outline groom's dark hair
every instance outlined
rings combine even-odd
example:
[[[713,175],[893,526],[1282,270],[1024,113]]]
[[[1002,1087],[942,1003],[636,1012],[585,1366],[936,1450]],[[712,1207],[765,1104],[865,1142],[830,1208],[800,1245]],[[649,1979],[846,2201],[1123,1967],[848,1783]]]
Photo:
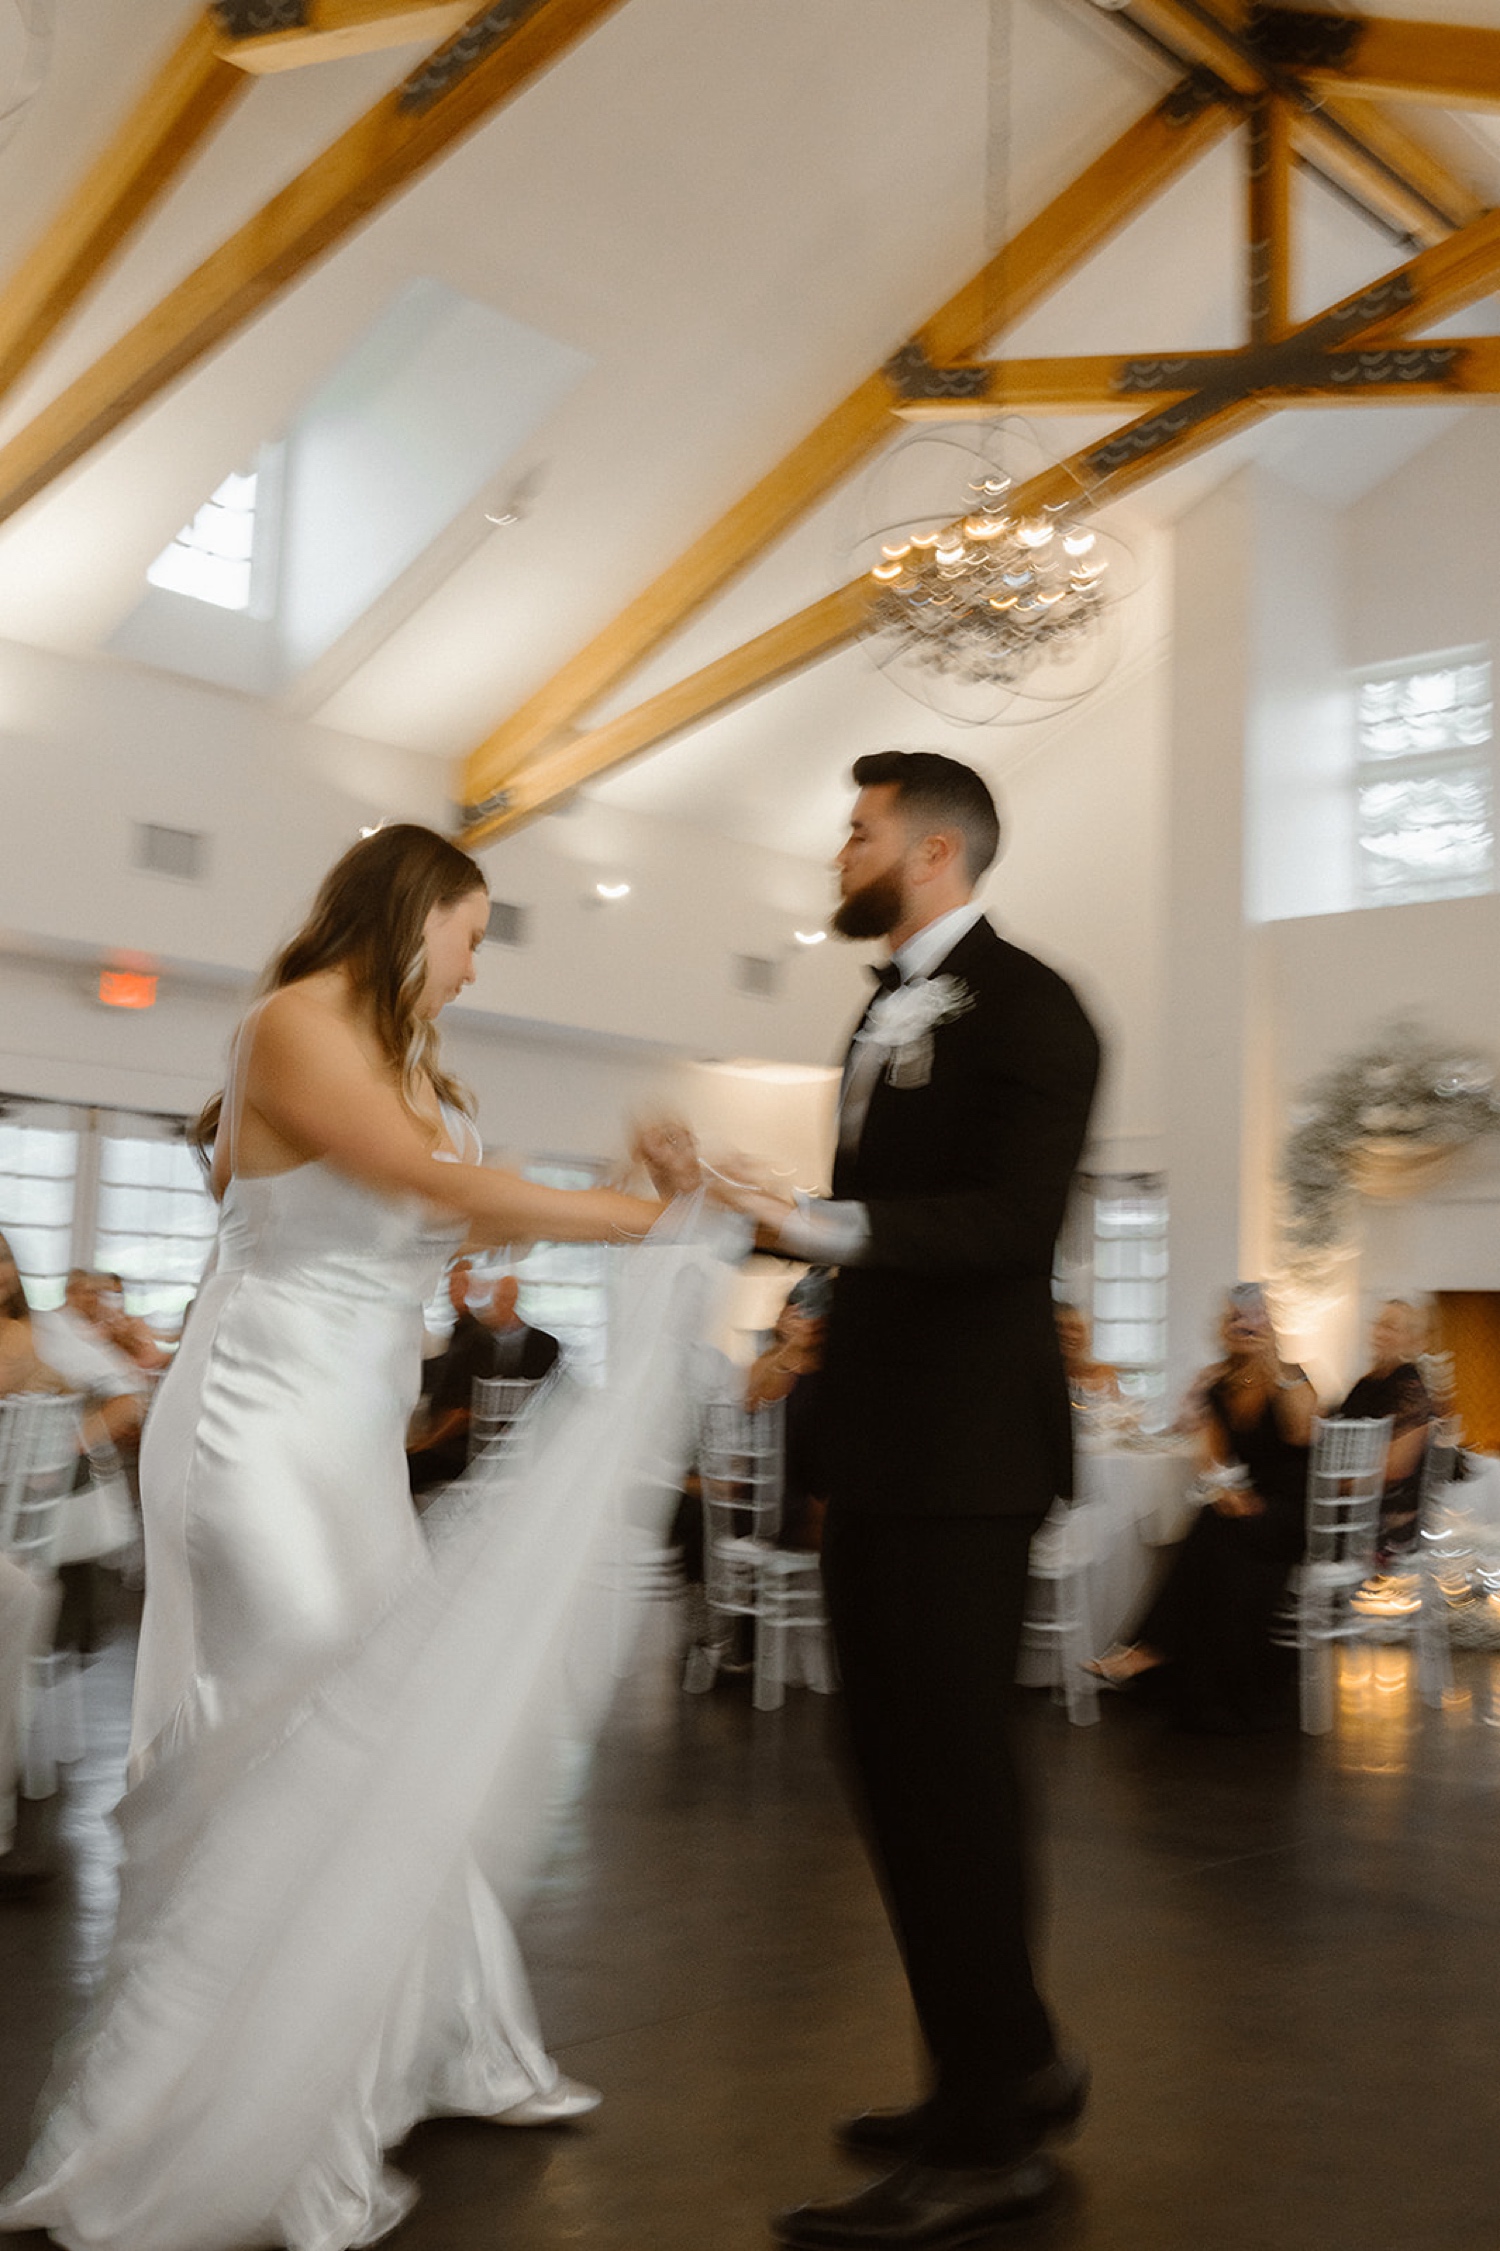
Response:
[[[900,811],[933,827],[958,829],[963,838],[967,872],[971,883],[977,883],[997,857],[1000,843],[1000,822],[991,792],[977,771],[940,753],[921,751],[886,750],[865,755],[855,762],[851,775],[858,788],[893,786]]]

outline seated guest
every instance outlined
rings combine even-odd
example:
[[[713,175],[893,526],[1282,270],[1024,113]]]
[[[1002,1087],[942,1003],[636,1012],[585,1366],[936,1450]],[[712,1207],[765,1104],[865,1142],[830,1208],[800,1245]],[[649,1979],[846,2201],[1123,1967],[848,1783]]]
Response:
[[[412,1493],[424,1493],[459,1477],[467,1465],[474,1382],[478,1379],[511,1378],[538,1380],[549,1373],[559,1358],[559,1340],[522,1322],[517,1312],[519,1286],[514,1275],[502,1275],[493,1282],[475,1275],[470,1259],[457,1260],[448,1277],[449,1294],[457,1319],[447,1347],[423,1367],[428,1413],[415,1445],[407,1452]]]
[[[1392,1419],[1392,1439],[1387,1457],[1380,1520],[1380,1545],[1384,1558],[1411,1547],[1417,1539],[1423,1464],[1435,1421],[1435,1410],[1417,1361],[1427,1341],[1427,1317],[1407,1300],[1388,1300],[1379,1307],[1372,1325],[1370,1345],[1372,1364],[1334,1412],[1338,1419]]]
[[[1082,1311],[1074,1305],[1060,1302],[1054,1306],[1054,1317],[1073,1406],[1083,1409],[1108,1402],[1122,1403],[1118,1373],[1113,1366],[1097,1361],[1093,1356],[1090,1324]]]
[[[61,1395],[70,1388],[62,1376],[42,1359],[37,1347],[31,1312],[11,1248],[6,1239],[0,1234],[0,1395],[41,1392]]]
[[[1303,1553],[1308,1468],[1315,1395],[1302,1369],[1282,1362],[1262,1289],[1242,1283],[1228,1293],[1220,1329],[1225,1355],[1207,1386],[1201,1438],[1204,1482],[1210,1495],[1132,1643],[1109,1652],[1088,1669],[1115,1688],[1160,1671],[1163,1690],[1181,1723],[1213,1732],[1241,1732],[1290,1719],[1288,1667],[1268,1636],[1291,1571]]]
[[[67,1388],[83,1395],[90,1402],[90,1443],[104,1436],[123,1457],[136,1452],[152,1380],[107,1338],[97,1325],[97,1278],[80,1268],[69,1273],[64,1308],[32,1315],[33,1331],[41,1357],[65,1380]]]
[[[45,1654],[57,1605],[57,1588],[39,1582],[9,1555],[0,1555],[0,1903],[23,1899],[52,1881],[53,1869],[16,1847],[17,1789],[27,1707],[27,1680],[31,1657]]]
[[[746,1381],[745,1402],[748,1409],[784,1401],[783,1495],[778,1544],[788,1550],[820,1550],[828,1484],[821,1453],[821,1377],[826,1319],[808,1308],[824,1301],[805,1287],[810,1275],[794,1289],[778,1318],[770,1343],[752,1365]]]
[[[123,1353],[135,1366],[152,1375],[160,1375],[170,1363],[170,1358],[144,1319],[126,1313],[124,1283],[119,1274],[100,1272],[92,1277],[96,1291],[95,1325],[105,1339]]]

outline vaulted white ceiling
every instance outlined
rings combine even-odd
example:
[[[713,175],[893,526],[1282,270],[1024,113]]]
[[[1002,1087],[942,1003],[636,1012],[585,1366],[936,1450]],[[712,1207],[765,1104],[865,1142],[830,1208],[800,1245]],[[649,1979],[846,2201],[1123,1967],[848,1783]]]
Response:
[[[1012,0],[996,46],[988,0],[628,0],[626,5],[219,352],[0,531],[0,636],[80,653],[104,647],[140,599],[147,565],[220,480],[277,435],[413,277],[430,276],[589,357],[590,370],[380,612],[323,701],[294,708],[350,733],[454,758],[486,734],[977,268],[997,205],[1013,227],[1038,210],[1147,106],[1175,75],[1087,0]],[[3,441],[413,64],[410,50],[311,67],[259,81],[0,414]],[[816,850],[824,805],[852,755],[872,742],[942,735],[851,650],[595,785],[606,798],[782,845]],[[1028,353],[1223,347],[1241,340],[1242,154],[1232,141],[1179,181],[1007,339]],[[0,275],[14,264],[192,12],[185,0],[58,0],[57,50],[46,89],[0,157]],[[1386,476],[1460,410],[1403,409],[1287,414],[1145,491],[1117,516],[1146,567],[1124,658],[1146,663],[1165,629],[1157,557],[1162,527],[1214,478],[1253,456],[1337,505]],[[835,585],[861,514],[858,487],[813,513],[592,717],[622,709]],[[1400,261],[1389,238],[1313,182],[1298,182],[1297,310],[1310,311]],[[1422,128],[1488,201],[1500,202],[1500,147],[1491,120],[1421,112]],[[1500,0],[1403,0],[1388,12],[1500,25]],[[492,529],[484,511],[523,481],[534,496],[521,522]],[[996,768],[1037,746],[1012,730],[989,748]],[[1059,454],[1088,434],[1075,418],[1041,428]]]

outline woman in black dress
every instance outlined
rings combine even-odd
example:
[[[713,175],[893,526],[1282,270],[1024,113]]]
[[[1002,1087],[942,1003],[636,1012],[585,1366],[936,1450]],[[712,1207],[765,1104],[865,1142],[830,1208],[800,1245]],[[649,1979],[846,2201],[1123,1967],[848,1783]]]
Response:
[[[1392,1438],[1387,1458],[1380,1521],[1381,1553],[1386,1560],[1414,1545],[1418,1534],[1422,1471],[1436,1412],[1416,1360],[1426,1341],[1427,1318],[1407,1300],[1389,1300],[1377,1310],[1371,1333],[1372,1367],[1356,1383],[1335,1414],[1341,1419],[1392,1419]]]
[[[1270,1640],[1270,1628],[1291,1571],[1303,1552],[1309,1450],[1316,1399],[1303,1370],[1282,1360],[1260,1286],[1246,1283],[1229,1291],[1220,1329],[1226,1356],[1206,1382],[1203,1419],[1204,1477],[1209,1497],[1131,1645],[1109,1652],[1090,1669],[1111,1686],[1123,1686],[1147,1674],[1161,1673],[1161,1688],[1182,1724],[1216,1732],[1248,1731],[1290,1719],[1289,1668]]]

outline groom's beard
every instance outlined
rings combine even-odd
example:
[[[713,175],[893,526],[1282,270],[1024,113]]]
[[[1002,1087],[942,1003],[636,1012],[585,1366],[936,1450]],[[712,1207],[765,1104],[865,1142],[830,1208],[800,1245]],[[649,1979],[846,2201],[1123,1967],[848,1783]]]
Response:
[[[851,940],[866,940],[887,936],[902,920],[905,903],[900,875],[894,868],[877,876],[843,899],[832,920],[832,927],[836,934]]]

